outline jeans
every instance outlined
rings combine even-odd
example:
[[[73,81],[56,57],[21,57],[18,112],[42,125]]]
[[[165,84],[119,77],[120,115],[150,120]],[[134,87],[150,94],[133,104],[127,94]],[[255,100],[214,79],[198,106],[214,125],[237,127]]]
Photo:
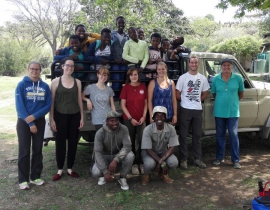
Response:
[[[231,161],[234,163],[239,162],[240,159],[239,154],[239,147],[238,128],[238,117],[226,118],[215,117],[216,129],[216,159],[220,160],[224,159],[225,154],[226,142],[226,129],[228,129],[229,136],[230,142],[230,149]]]
[[[111,73],[110,71],[111,75],[110,78],[112,81],[112,88],[114,91],[117,90],[121,90],[122,86],[122,83],[120,82],[115,82],[112,80],[124,80],[126,77],[126,72],[128,69],[127,65],[121,64],[112,64],[111,67]],[[123,71],[123,73],[113,73],[113,71]],[[117,95],[119,95],[118,93]]]

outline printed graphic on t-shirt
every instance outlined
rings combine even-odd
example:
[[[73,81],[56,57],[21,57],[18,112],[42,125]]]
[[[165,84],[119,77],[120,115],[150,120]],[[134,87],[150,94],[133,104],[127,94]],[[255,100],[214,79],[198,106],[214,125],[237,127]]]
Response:
[[[144,90],[142,89],[138,92],[140,92],[140,94],[144,94]]]
[[[191,101],[201,102],[200,101],[200,97],[201,95],[199,89],[200,91],[200,87],[201,83],[200,79],[197,79],[195,82],[191,80],[189,80],[188,85],[187,83],[188,88],[186,97]]]
[[[95,103],[96,101],[97,105],[103,109],[107,108],[106,107],[107,102],[108,103],[109,98],[105,95],[97,94],[95,98]]]

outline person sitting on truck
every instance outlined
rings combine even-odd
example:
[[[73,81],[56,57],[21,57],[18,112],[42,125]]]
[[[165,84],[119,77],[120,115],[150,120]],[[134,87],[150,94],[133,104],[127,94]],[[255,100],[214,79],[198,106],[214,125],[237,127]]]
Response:
[[[115,111],[114,98],[113,100],[114,93],[111,87],[107,86],[105,83],[108,79],[109,75],[109,71],[106,67],[101,67],[97,72],[98,81],[96,84],[92,84],[87,86],[82,94],[82,99],[87,102],[87,109],[91,111],[92,115],[92,124],[96,126],[95,127],[96,131],[100,129],[102,127],[106,120],[106,114],[111,110]],[[90,95],[89,99],[85,96]]]
[[[177,52],[176,50],[171,50],[171,45],[169,39],[165,39],[167,38],[163,39],[162,38],[160,52],[161,53],[161,57],[164,62],[169,61],[174,61],[179,59],[179,55],[178,57]]]
[[[131,143],[128,130],[126,126],[118,122],[122,115],[114,111],[109,111],[106,116],[106,123],[97,132],[95,136],[94,145],[95,163],[92,168],[92,176],[98,178],[98,185],[103,185],[114,180],[114,175],[119,167],[121,165],[120,173],[120,177],[118,181],[121,186],[121,189],[125,190],[129,190],[129,186],[126,179],[127,174],[130,172],[134,159],[134,155],[131,150]]]
[[[129,38],[127,33],[124,32],[126,21],[124,17],[120,16],[116,18],[116,25],[118,28],[118,30],[114,30],[111,35],[111,36],[113,43],[113,47],[114,61],[115,63],[111,65],[111,78],[113,80],[124,80],[125,76],[125,74],[119,73],[113,73],[112,71],[122,71],[126,72],[128,68],[127,66],[127,62],[126,61],[122,59],[123,48],[125,43]],[[115,92],[115,90],[120,90],[122,86],[122,83],[112,81],[112,88]],[[119,91],[115,93],[119,96]]]
[[[139,72],[138,68],[133,67],[128,70],[126,79],[126,83],[122,90],[120,95],[121,103],[121,107],[124,113],[124,123],[128,128],[132,144],[132,150],[136,157],[133,164],[132,169],[132,174],[136,175],[140,174],[138,168],[138,164],[143,175],[143,169],[141,157],[141,149],[140,149],[143,130],[146,124],[147,104],[147,90],[144,84],[140,83]],[[138,150],[136,147],[136,138],[139,148]]]
[[[230,142],[230,150],[231,160],[235,169],[241,169],[240,160],[239,149],[238,126],[238,119],[240,115],[239,106],[239,100],[243,99],[244,91],[244,85],[242,77],[239,75],[232,73],[232,61],[228,58],[224,58],[221,62],[222,73],[215,76],[212,82],[212,86],[211,91],[215,99],[214,104],[214,112],[216,128],[216,160],[213,161],[213,165],[218,165],[222,162],[224,162],[225,151],[226,147],[226,130],[228,129],[229,136]]]
[[[85,54],[84,60],[92,62],[93,63],[90,67],[91,70],[95,70],[98,71],[101,66],[103,66],[108,69],[110,69],[110,63],[114,61],[111,36],[111,30],[107,28],[105,28],[101,30],[101,40],[98,40],[92,43]],[[91,73],[87,75],[90,80],[97,80],[96,75],[95,73]]]
[[[138,35],[138,39],[141,40],[145,40],[145,37],[143,28],[139,27],[137,28],[136,28]]]
[[[80,47],[84,53],[86,52],[91,43],[92,43],[97,40],[100,40],[101,37],[100,34],[96,33],[87,33],[86,30],[86,26],[82,24],[80,24],[75,27],[75,35],[78,35],[80,38],[80,43],[81,47]],[[66,41],[65,47],[71,46],[70,45],[70,39]],[[60,48],[56,50],[55,55],[58,55],[62,49],[63,48]]]
[[[84,60],[84,56],[82,50],[81,52],[80,43],[80,39],[78,35],[71,35],[69,39],[70,41],[70,46],[63,48],[58,55],[54,56],[54,61],[60,61],[67,57],[71,58],[74,61],[82,61]],[[83,63],[75,63],[74,70],[76,72],[73,72],[72,76],[75,78],[79,79],[80,81],[84,80],[84,73],[79,73],[79,71],[83,71],[84,70],[84,66]]]
[[[139,71],[143,71],[149,59],[149,57],[148,46],[146,42],[138,39],[138,36],[136,28],[132,27],[130,27],[128,31],[129,36],[130,40],[126,41],[125,45],[124,45],[122,57],[130,63],[128,68],[136,66],[135,67],[139,68]]]
[[[185,53],[190,54],[191,52],[192,51],[188,48],[181,45],[184,43],[184,37],[180,36],[177,36],[177,37],[172,40],[174,41],[171,41],[171,50],[176,50],[178,55],[180,54],[178,53]]]
[[[165,106],[168,112],[166,119],[170,124],[176,124],[177,120],[177,104],[175,92],[175,86],[174,81],[168,78],[167,71],[167,65],[163,62],[161,62],[157,64],[157,73],[158,75],[156,79],[151,80],[148,86],[148,110],[151,118],[152,114],[153,107],[158,106]],[[150,119],[151,124],[153,121],[153,119]]]
[[[176,89],[176,94],[177,100],[181,101],[180,104],[179,140],[180,146],[179,145],[180,152],[180,167],[183,169],[187,169],[188,149],[187,139],[188,131],[191,124],[192,127],[192,147],[194,158],[194,165],[200,168],[206,168],[206,166],[201,159],[202,157],[201,141],[202,123],[202,102],[206,99],[208,91],[210,87],[206,78],[206,77],[198,72],[199,62],[199,57],[192,55],[189,59],[188,63],[189,67],[189,71],[185,74],[181,75],[177,82]]]
[[[81,82],[71,76],[74,70],[74,63],[73,59],[69,58],[65,58],[62,66],[63,72],[62,76],[54,79],[51,84],[52,103],[50,113],[50,123],[51,127],[56,134],[56,160],[58,169],[57,173],[53,176],[52,180],[55,181],[59,180],[63,174],[63,168],[66,157],[66,143],[68,143],[67,162],[67,174],[73,178],[77,178],[80,176],[72,170],[75,161],[78,139],[79,141],[79,130],[83,127],[84,123],[84,118],[82,102],[81,95]]]
[[[162,106],[156,106],[152,111],[152,118],[154,122],[146,127],[143,132],[142,143],[141,147],[142,151],[142,156],[144,164],[144,174],[141,181],[143,186],[149,183],[151,175],[153,171],[159,174],[160,179],[167,184],[173,183],[173,179],[169,178],[169,170],[176,168],[178,165],[178,161],[177,157],[173,154],[175,149],[179,144],[176,132],[174,127],[166,122],[167,114],[167,109]]]
[[[151,36],[151,46],[149,46],[149,57],[148,64],[146,66],[146,70],[156,71],[157,63],[161,62],[162,60],[160,51],[159,46],[161,42],[161,35],[158,33],[153,33]],[[156,73],[148,73],[150,74],[146,74],[146,77],[150,78],[154,78],[156,77]]]

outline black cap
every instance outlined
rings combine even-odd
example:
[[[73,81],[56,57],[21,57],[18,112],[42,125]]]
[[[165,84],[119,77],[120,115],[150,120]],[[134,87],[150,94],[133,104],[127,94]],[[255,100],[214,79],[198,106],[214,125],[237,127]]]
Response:
[[[232,64],[233,64],[231,59],[227,58],[224,58],[221,62],[221,66],[224,62],[228,62]]]

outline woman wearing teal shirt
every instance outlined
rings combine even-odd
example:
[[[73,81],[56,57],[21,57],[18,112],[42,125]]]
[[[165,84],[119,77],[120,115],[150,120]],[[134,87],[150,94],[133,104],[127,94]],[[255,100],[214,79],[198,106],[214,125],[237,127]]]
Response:
[[[243,98],[244,86],[242,78],[240,75],[232,73],[232,62],[229,58],[224,58],[221,62],[222,73],[218,75],[213,79],[211,91],[215,99],[214,108],[214,112],[216,127],[216,159],[213,163],[213,165],[218,165],[224,161],[226,141],[226,129],[228,129],[229,136],[230,142],[230,148],[231,160],[235,169],[240,169],[241,167],[239,162],[240,158],[239,151],[238,125],[238,119],[240,115],[239,106],[239,100]]]

